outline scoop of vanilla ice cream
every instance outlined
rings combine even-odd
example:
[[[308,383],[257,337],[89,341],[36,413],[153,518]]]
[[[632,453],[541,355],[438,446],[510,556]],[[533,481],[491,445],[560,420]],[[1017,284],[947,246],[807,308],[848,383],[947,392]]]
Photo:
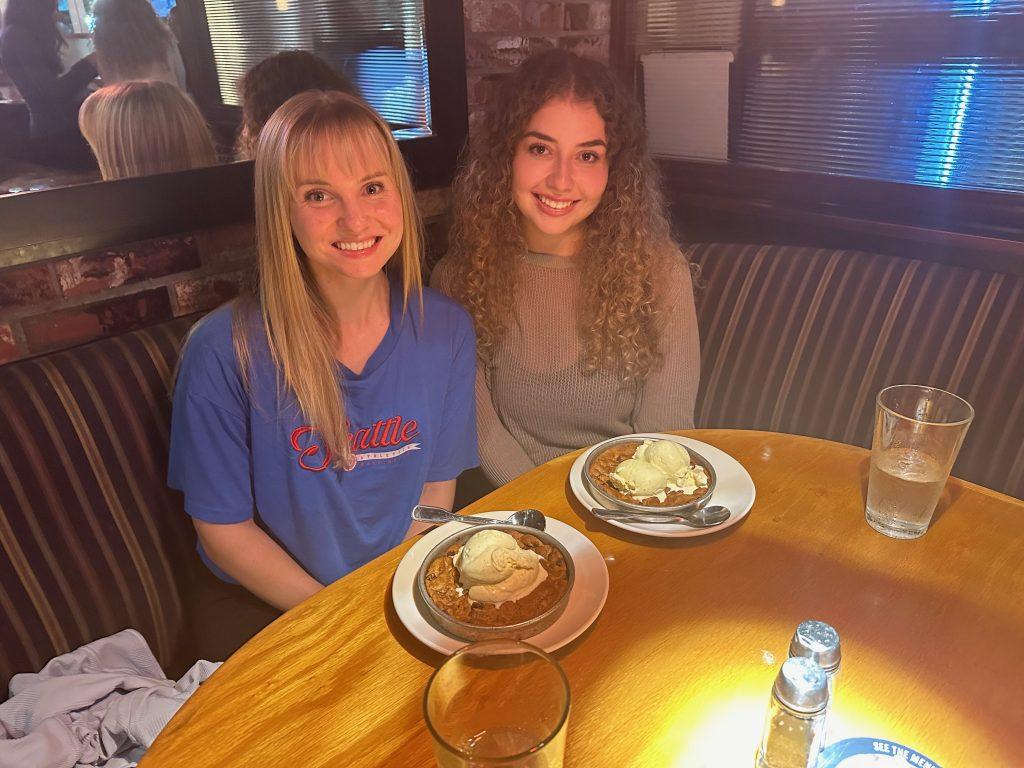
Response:
[[[668,478],[664,471],[642,459],[636,458],[623,460],[609,476],[610,480],[623,491],[635,497],[643,497],[656,495],[664,489],[668,483]]]
[[[470,599],[479,602],[501,603],[510,600],[517,600],[527,595],[546,578],[547,574],[540,562],[541,558],[536,552],[520,548],[514,537],[504,531],[488,529],[472,535],[454,557],[454,564],[460,575],[460,584],[467,589]]]
[[[518,548],[516,540],[506,532],[492,529],[488,529],[472,535],[455,556],[454,563],[459,571],[461,584],[467,588],[477,585],[497,583],[508,577],[514,567],[515,553]]]
[[[690,456],[683,446],[673,441],[667,440],[658,440],[654,441],[646,440],[639,446],[634,454],[634,458],[641,458],[657,467],[670,477],[676,476],[688,469],[690,465]]]

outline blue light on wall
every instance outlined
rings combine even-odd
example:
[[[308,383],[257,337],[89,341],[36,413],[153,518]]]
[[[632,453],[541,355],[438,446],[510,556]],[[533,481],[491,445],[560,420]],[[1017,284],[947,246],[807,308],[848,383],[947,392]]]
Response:
[[[828,0],[788,0],[783,8],[792,16],[787,24],[777,24],[780,9],[768,0],[757,0],[758,54],[742,82],[743,108],[732,157],[741,162],[784,168],[940,186],[1024,192],[1024,30],[1024,0],[876,0],[843,4]]]
[[[952,11],[953,15],[984,15],[994,10],[998,10],[999,0],[953,0],[953,4]],[[993,1],[997,4],[997,8],[993,8]]]
[[[972,63],[966,67],[965,71],[958,77],[960,82],[952,107],[949,135],[947,142],[946,154],[938,180],[939,184],[945,185],[949,183],[951,174],[956,164],[959,149],[964,128],[965,120],[970,103],[975,76],[977,72],[977,65]]]
[[[176,0],[150,0],[155,10],[160,17],[165,17],[176,4]]]

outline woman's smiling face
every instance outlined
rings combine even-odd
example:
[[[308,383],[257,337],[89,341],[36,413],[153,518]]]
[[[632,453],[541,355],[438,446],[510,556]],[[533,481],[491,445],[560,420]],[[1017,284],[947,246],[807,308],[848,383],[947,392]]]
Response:
[[[608,182],[608,143],[604,123],[593,102],[557,98],[549,101],[533,114],[516,148],[512,166],[513,197],[522,216],[523,232],[530,250],[567,256],[574,254],[581,240],[585,221],[599,204]]]
[[[318,168],[301,176],[292,196],[289,213],[293,233],[307,258],[314,277],[320,285],[339,281],[362,280],[377,275],[398,249],[403,235],[403,212],[401,195],[381,153],[347,157],[342,163],[337,152],[326,152]]]

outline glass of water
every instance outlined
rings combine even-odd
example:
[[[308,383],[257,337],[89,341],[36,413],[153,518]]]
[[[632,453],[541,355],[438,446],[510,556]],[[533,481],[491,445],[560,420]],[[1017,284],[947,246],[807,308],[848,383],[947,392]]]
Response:
[[[919,537],[927,531],[940,495],[974,415],[973,407],[957,395],[935,388],[916,385],[898,385],[885,388],[878,394],[866,507],[866,521],[876,530],[891,537],[907,539]]]
[[[524,642],[509,640],[489,640],[470,644],[454,653],[431,676],[424,696],[424,713],[427,726],[433,738],[438,765],[442,768],[562,768],[570,703],[569,683],[559,664],[545,652]]]

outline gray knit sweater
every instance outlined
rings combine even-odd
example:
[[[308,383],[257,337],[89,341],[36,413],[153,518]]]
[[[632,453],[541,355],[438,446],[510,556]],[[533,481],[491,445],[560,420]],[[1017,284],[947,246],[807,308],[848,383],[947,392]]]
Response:
[[[700,353],[693,289],[688,265],[680,258],[659,283],[668,321],[662,336],[663,365],[637,387],[622,386],[615,374],[602,370],[588,376],[583,373],[583,346],[576,327],[581,293],[580,260],[530,252],[521,261],[514,319],[488,372],[478,366],[476,389],[479,447],[482,469],[497,486],[555,457],[611,437],[630,433],[691,428],[699,379]],[[431,285],[451,296],[451,264],[444,258],[433,271]]]

